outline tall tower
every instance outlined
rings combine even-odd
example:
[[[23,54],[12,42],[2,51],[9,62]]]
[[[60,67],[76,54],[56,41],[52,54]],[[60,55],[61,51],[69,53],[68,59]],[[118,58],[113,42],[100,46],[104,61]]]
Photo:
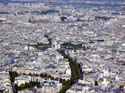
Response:
[[[122,13],[123,5],[123,2],[124,1],[120,0],[120,13],[119,13],[121,17]]]
[[[111,14],[112,9],[111,4],[112,6],[111,0],[108,0],[108,3],[109,7],[108,5],[110,16]]]
[[[101,9],[101,2],[103,1],[99,0],[98,3],[98,9]]]

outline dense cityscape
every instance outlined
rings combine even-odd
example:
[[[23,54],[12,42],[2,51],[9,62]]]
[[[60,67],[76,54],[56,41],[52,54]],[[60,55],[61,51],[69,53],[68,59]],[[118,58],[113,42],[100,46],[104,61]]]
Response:
[[[102,0],[63,0],[0,0],[0,93],[125,93],[125,0]]]

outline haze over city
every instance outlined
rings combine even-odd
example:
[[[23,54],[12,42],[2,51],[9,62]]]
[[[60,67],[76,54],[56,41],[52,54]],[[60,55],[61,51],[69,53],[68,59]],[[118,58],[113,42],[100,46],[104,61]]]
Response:
[[[125,0],[0,0],[0,93],[125,93]]]

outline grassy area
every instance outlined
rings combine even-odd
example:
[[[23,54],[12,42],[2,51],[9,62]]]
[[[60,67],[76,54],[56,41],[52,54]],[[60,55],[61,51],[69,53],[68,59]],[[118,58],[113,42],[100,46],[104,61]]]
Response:
[[[46,50],[49,46],[50,44],[41,43],[38,43],[34,44],[29,44],[29,46],[31,46],[37,49],[42,50]]]
[[[64,93],[72,86],[68,85],[64,85],[63,88],[58,92],[60,93]]]
[[[70,49],[76,50],[79,49],[87,49],[89,48],[81,43],[79,44],[73,44],[70,42],[66,42],[64,43],[60,46],[67,47]]]
[[[10,80],[13,84],[15,80],[15,77],[19,76],[19,74],[17,72],[13,71],[9,71]]]
[[[34,44],[29,44],[29,46],[38,47],[38,46],[49,45],[41,42],[38,43]]]
[[[14,86],[13,88],[15,92],[13,93],[17,93],[17,92],[28,88],[32,88],[36,86],[40,86],[40,83],[37,81],[31,81],[28,83],[22,84],[19,86],[16,84],[14,84],[15,78],[21,75],[22,74],[23,75],[34,76],[38,76],[42,78],[50,78],[52,80],[56,80],[60,82],[64,85],[66,86],[64,86],[62,91],[63,91],[67,90],[67,88],[71,87],[69,86],[70,82],[70,80],[66,80],[61,78],[55,77],[52,76],[45,73],[41,74],[43,73],[39,74],[35,74],[31,73],[28,74],[24,73],[18,73],[15,71],[11,71],[9,72],[10,76],[10,79]],[[62,93],[64,92],[60,92]]]
[[[15,89],[18,91],[24,90],[28,88],[32,88],[36,86],[40,86],[40,82],[34,81],[30,81],[29,83],[21,84],[19,87],[16,83],[15,85]]]
[[[72,59],[68,54],[66,54],[64,50],[58,50],[59,53],[62,54],[65,59],[68,59],[71,70],[71,79],[76,80],[81,78],[80,69],[80,65],[79,67],[80,63],[79,65],[74,59],[73,61],[73,57]]]
[[[79,64],[75,61],[74,62],[73,58],[71,58],[67,53],[66,55],[65,50],[56,50],[61,54],[62,54],[65,59],[68,59],[71,70],[71,77],[69,81],[63,84],[63,88],[61,89],[59,93],[65,93],[77,80],[81,78],[80,68]]]
[[[33,44],[28,44],[28,46],[31,46],[36,48],[41,50],[43,50],[38,47],[42,46],[51,45],[52,43],[51,42],[51,38],[50,38],[46,35],[44,36],[48,39],[49,43],[48,44],[40,42]]]
[[[17,92],[14,86],[14,82],[16,77],[20,75],[16,72],[14,71],[9,71],[9,73],[11,84],[13,92],[13,93],[17,93]],[[1,92],[0,91],[0,93],[1,93]]]

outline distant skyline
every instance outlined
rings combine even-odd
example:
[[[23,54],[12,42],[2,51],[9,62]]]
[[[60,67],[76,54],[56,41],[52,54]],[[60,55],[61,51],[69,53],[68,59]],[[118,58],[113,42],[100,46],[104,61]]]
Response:
[[[50,2],[56,2],[54,1],[59,2],[63,1],[66,2],[71,2],[69,1],[78,2],[96,2],[94,1],[99,2],[110,2],[108,1],[112,2],[116,2],[115,3],[123,1],[121,2],[125,2],[125,0],[0,0],[0,2],[7,2],[20,1],[35,1],[36,3],[36,1],[40,2],[44,1],[43,2],[45,1]]]
[[[70,4],[76,5],[75,4],[82,6],[83,3],[83,6],[87,4],[87,5],[92,6],[103,6],[108,7],[106,6],[110,7],[109,6],[117,7],[121,7],[122,6],[120,5],[125,6],[125,0],[0,0],[0,2],[5,4],[10,3],[52,3],[60,5],[64,5],[65,3],[65,5]]]

